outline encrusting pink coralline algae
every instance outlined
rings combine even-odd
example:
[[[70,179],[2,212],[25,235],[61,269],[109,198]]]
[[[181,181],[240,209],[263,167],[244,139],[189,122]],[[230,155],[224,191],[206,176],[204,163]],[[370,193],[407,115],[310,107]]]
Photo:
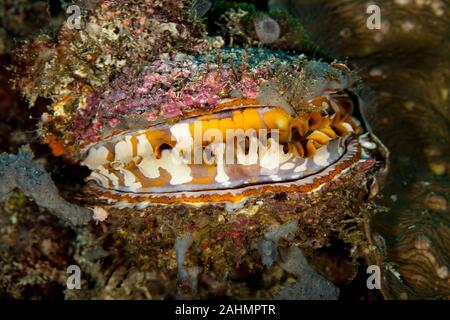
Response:
[[[148,66],[136,77],[129,70],[111,84],[106,91],[90,93],[87,97],[85,107],[78,110],[75,122],[75,131],[79,138],[93,142],[99,138],[101,129],[106,125],[112,128],[116,127],[127,117],[139,117],[149,122],[154,122],[160,119],[174,119],[190,111],[199,109],[205,111],[216,106],[220,99],[238,97],[253,98],[257,96],[259,85],[269,77],[268,66],[262,65],[251,68],[243,62],[238,69],[227,63],[217,63],[213,61],[200,61],[190,56],[182,54],[173,54],[165,58],[155,61]]]

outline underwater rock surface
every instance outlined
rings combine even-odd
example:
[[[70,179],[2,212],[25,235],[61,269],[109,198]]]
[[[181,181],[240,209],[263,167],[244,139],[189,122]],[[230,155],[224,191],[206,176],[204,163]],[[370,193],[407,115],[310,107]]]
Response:
[[[378,4],[381,10],[381,30],[369,30],[366,26],[366,3],[355,1],[288,1],[277,1],[292,9],[303,22],[315,41],[334,56],[345,57],[360,70],[359,74],[370,89],[367,93],[367,99],[372,101],[369,117],[372,128],[391,151],[391,170],[383,193],[385,197],[381,203],[388,208],[387,212],[374,216],[371,223],[373,242],[379,249],[379,255],[374,261],[383,266],[383,292],[386,298],[397,299],[448,299],[450,295],[449,267],[450,219],[448,204],[450,193],[449,165],[450,161],[450,132],[449,128],[450,104],[448,93],[450,85],[450,42],[448,37],[450,9],[449,1],[384,1]],[[328,23],[315,24],[318,19]]]

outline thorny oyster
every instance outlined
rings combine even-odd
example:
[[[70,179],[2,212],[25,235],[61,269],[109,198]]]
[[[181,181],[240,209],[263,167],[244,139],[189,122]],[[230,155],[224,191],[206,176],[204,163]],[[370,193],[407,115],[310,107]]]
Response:
[[[302,56],[291,56],[266,50],[214,49],[215,43],[179,30],[181,14],[173,21],[158,21],[156,13],[151,22],[152,29],[171,36],[175,47],[149,51],[141,46],[137,55],[149,63],[127,71],[111,83],[103,83],[133,61],[135,52],[124,48],[128,55],[105,53],[103,48],[94,48],[95,55],[61,41],[58,47],[47,48],[46,40],[38,39],[30,48],[43,48],[27,71],[30,76],[46,61],[46,73],[60,76],[41,83],[32,78],[24,78],[24,90],[31,99],[40,94],[58,100],[42,119],[41,133],[55,153],[87,165],[92,169],[86,202],[98,204],[98,195],[119,209],[111,209],[107,220],[92,228],[105,236],[93,241],[108,250],[122,248],[109,260],[112,265],[108,278],[98,281],[95,292],[83,294],[104,297],[124,297],[130,288],[138,289],[131,297],[162,297],[173,294],[176,282],[186,285],[193,296],[272,297],[284,291],[299,274],[292,266],[292,257],[300,257],[292,248],[299,247],[308,255],[338,239],[351,246],[352,260],[371,250],[366,241],[365,227],[375,206],[367,199],[375,195],[386,173],[387,151],[365,125],[361,101],[356,93],[353,75],[344,64],[311,61]],[[219,161],[211,165],[172,165],[174,151],[180,143],[187,150],[211,146],[214,155],[224,148],[206,139],[207,145],[186,144],[194,135],[197,122],[210,129],[266,129],[268,150],[276,149],[285,161],[277,167],[272,167],[273,159],[269,159],[267,168],[245,159],[247,142],[233,146],[238,164],[228,168]],[[143,30],[149,27],[145,19],[128,22],[123,29],[102,30],[108,22],[92,21],[111,11],[110,18],[120,16],[121,2],[107,1],[97,8],[84,32],[62,29],[59,40],[70,38],[82,48],[93,34],[105,36],[107,41],[115,41],[126,33],[126,25]],[[67,67],[58,65],[61,50],[68,61],[77,61],[75,70],[48,70]],[[160,3],[153,5],[129,5],[139,12],[164,10]],[[79,263],[94,273],[91,263],[80,247]],[[275,169],[277,174],[254,176],[262,169]],[[270,140],[270,132],[279,129],[279,140]],[[81,57],[69,50],[84,52]],[[183,46],[193,44],[189,51]]]
[[[96,131],[101,132],[105,116],[109,123],[114,122],[113,134],[93,137],[99,141],[84,146],[86,140],[81,140],[81,163],[91,168],[89,192],[96,194],[121,208],[130,207],[144,208],[152,203],[166,204],[177,203],[204,205],[211,203],[224,203],[232,207],[241,207],[248,197],[260,198],[264,192],[307,192],[318,189],[356,162],[376,159],[370,154],[383,147],[371,141],[371,135],[362,136],[363,129],[359,121],[352,116],[354,106],[349,91],[354,83],[346,66],[296,59],[284,61],[282,57],[265,53],[267,57],[236,50],[232,52],[222,51],[215,52],[219,57],[211,61],[205,52],[200,58],[207,61],[197,61],[190,57],[179,57],[175,55],[165,60],[157,60],[140,75],[129,80],[122,87],[96,99],[96,104],[80,108],[79,122],[83,121],[84,138],[90,137],[92,124],[96,124]],[[130,124],[132,117],[143,120],[132,124],[132,128],[119,129]],[[217,62],[229,58],[232,64]],[[153,120],[156,125],[147,124],[145,119]],[[255,61],[256,65],[246,65],[249,61]]]

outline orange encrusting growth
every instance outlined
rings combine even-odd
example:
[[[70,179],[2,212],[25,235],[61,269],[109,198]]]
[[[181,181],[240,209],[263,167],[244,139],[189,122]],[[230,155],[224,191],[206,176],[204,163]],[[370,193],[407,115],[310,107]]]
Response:
[[[64,144],[60,141],[53,135],[48,135],[46,138],[46,142],[49,146],[53,155],[58,157],[59,156],[63,155],[65,152]]]

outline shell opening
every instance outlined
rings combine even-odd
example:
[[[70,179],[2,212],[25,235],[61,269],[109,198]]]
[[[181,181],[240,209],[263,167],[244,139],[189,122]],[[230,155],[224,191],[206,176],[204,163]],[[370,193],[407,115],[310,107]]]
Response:
[[[326,169],[336,164],[346,153],[350,138],[363,132],[359,122],[352,118],[352,101],[346,94],[341,93],[316,98],[309,102],[321,106],[321,110],[295,115],[289,114],[282,108],[274,106],[244,106],[240,108],[222,109],[216,113],[189,118],[172,125],[164,124],[154,126],[144,130],[121,133],[104,140],[89,148],[83,163],[93,171],[87,180],[93,180],[98,187],[116,192],[139,194],[153,194],[189,192],[193,193],[231,190],[244,187],[291,181],[299,181],[319,174]]]

